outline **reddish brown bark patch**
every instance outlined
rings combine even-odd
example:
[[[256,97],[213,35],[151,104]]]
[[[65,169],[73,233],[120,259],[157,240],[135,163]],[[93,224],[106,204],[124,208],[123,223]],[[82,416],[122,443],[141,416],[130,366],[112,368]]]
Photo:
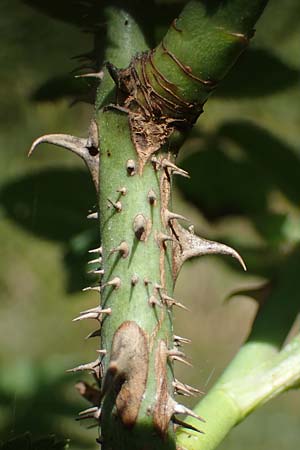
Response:
[[[156,351],[155,362],[155,369],[157,385],[156,394],[156,402],[153,411],[153,422],[156,429],[163,438],[167,433],[169,428],[169,424],[173,413],[173,408],[170,402],[170,397],[168,389],[167,370],[167,347],[165,342],[161,340]]]
[[[113,340],[111,358],[108,371],[115,373],[114,379],[122,382],[121,387],[116,398],[116,406],[118,414],[121,420],[126,427],[132,427],[136,422],[141,402],[146,386],[149,361],[149,357],[147,337],[142,329],[138,326],[136,322],[128,321],[122,324],[115,333]]]

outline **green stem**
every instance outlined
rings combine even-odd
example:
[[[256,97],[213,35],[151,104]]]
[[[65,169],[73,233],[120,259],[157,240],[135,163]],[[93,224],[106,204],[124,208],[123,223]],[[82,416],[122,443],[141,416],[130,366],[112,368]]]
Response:
[[[162,301],[162,294],[172,295],[173,288],[170,255],[158,242],[159,233],[167,233],[162,218],[162,207],[161,184],[163,175],[158,173],[149,163],[141,173],[137,156],[131,137],[127,114],[112,110],[98,109],[111,101],[114,85],[106,70],[103,82],[99,89],[96,120],[100,131],[100,181],[99,204],[103,270],[101,304],[104,309],[111,308],[111,314],[104,317],[101,326],[101,336],[102,346],[107,352],[102,361],[105,376],[102,387],[105,394],[102,409],[101,426],[104,449],[139,449],[145,446],[145,442],[151,442],[151,449],[175,449],[174,436],[167,418],[165,424],[157,424],[154,411],[161,408],[159,393],[159,381],[157,372],[161,370],[168,383],[163,393],[167,394],[171,387],[171,370],[167,363],[166,354],[160,356],[161,345],[172,347],[173,341],[172,324],[170,311]],[[145,41],[132,16],[119,10],[112,8],[107,11],[108,21],[108,45],[105,59],[120,66],[126,66],[133,55],[146,48]],[[119,284],[103,286],[116,279]],[[163,150],[159,153],[164,157],[168,156]],[[159,305],[150,303],[156,300]]]
[[[205,434],[200,437],[192,432],[187,432],[181,428],[177,436],[177,443],[182,448],[192,450],[213,450],[220,444],[230,429],[242,420],[255,409],[264,404],[284,391],[294,387],[298,385],[300,380],[300,336],[297,336],[279,353],[263,365],[258,363],[259,367],[251,371],[239,379],[235,377],[231,379],[224,377],[218,381],[211,391],[195,409],[195,411],[207,417],[207,422],[204,427]],[[254,362],[252,357],[252,367]]]

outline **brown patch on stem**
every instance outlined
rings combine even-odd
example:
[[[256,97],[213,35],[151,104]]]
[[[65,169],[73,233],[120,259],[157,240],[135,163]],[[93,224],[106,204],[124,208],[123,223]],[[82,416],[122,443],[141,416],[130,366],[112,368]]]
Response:
[[[173,406],[169,400],[170,398],[168,389],[167,370],[167,359],[168,351],[166,343],[162,340],[161,340],[158,345],[155,356],[156,389],[156,394],[155,398],[156,400],[153,411],[153,422],[154,426],[161,436],[165,436],[169,428],[170,421],[173,414]]]
[[[117,103],[109,106],[128,114],[132,140],[139,158],[138,167],[139,174],[143,173],[143,167],[153,154],[159,150],[167,141],[175,129],[183,131],[191,127],[202,111],[202,104],[190,103],[178,96],[176,86],[167,80],[153,63],[153,50],[133,58],[128,68],[119,70],[110,64],[106,65],[117,86]],[[181,65],[191,79],[195,76],[188,71],[188,66]]]
[[[133,427],[136,422],[141,402],[145,391],[147,379],[149,360],[148,341],[145,332],[133,321],[126,321],[117,330],[114,335],[112,345],[111,358],[104,382],[103,389],[104,396],[110,389],[118,389],[115,403],[118,414],[123,424],[127,427]]]

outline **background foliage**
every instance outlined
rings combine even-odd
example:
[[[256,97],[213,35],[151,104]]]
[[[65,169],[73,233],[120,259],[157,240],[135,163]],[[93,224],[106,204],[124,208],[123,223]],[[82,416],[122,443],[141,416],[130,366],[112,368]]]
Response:
[[[93,88],[89,81],[74,79],[71,71],[79,65],[70,57],[90,50],[94,38],[80,29],[82,20],[87,31],[97,29],[97,42],[99,59],[104,28],[101,15],[102,1],[75,1],[3,0],[0,7],[1,48],[0,99],[0,242],[1,250],[0,273],[0,335],[2,344],[0,355],[0,431],[3,442],[18,434],[21,441],[2,444],[1,450],[17,448],[19,444],[33,450],[40,448],[36,442],[23,433],[29,431],[36,437],[54,434],[60,439],[71,437],[70,449],[95,449],[95,430],[88,430],[89,424],[79,425],[74,420],[78,411],[87,405],[75,393],[73,385],[79,379],[65,374],[65,369],[94,358],[95,343],[81,340],[91,329],[91,324],[72,325],[71,318],[80,310],[96,301],[95,295],[80,292],[91,281],[86,274],[87,252],[97,241],[97,226],[84,218],[96,200],[89,177],[79,161],[55,148],[43,147],[32,160],[27,161],[26,152],[35,136],[49,132],[63,132],[84,136],[92,113],[91,106],[79,102],[71,109],[70,104]],[[300,229],[300,105],[299,78],[300,6],[298,0],[272,0],[258,24],[256,36],[251,46],[220,88],[207,103],[205,111],[180,154],[181,165],[191,171],[192,179],[178,182],[175,200],[176,210],[189,216],[202,236],[222,240],[238,249],[247,262],[248,272],[243,275],[235,262],[224,258],[209,257],[189,264],[183,270],[177,286],[177,296],[193,310],[193,314],[177,315],[175,325],[177,333],[194,339],[190,352],[195,365],[192,370],[177,368],[178,377],[207,391],[248,334],[257,305],[244,295],[225,303],[232,290],[261,286],[265,281],[279,282],[282,269],[289,275],[290,255],[299,253]],[[296,450],[300,441],[299,422],[300,395],[295,391],[281,397],[257,412],[230,434],[221,448],[234,450],[240,448],[241,441],[245,450],[266,448]],[[154,42],[184,2],[160,2],[158,17],[147,13],[149,42]],[[285,300],[287,304],[298,297],[298,287],[291,277]],[[50,448],[62,449],[65,443],[49,438],[43,444],[43,450]],[[153,10],[153,1],[148,1],[149,10]]]

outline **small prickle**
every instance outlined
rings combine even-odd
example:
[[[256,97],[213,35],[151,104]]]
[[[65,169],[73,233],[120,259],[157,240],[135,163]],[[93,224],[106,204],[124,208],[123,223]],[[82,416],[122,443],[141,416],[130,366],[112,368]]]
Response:
[[[99,72],[90,73],[86,73],[73,76],[76,78],[95,78],[99,80],[102,80],[104,75],[104,73],[101,69]]]
[[[99,349],[95,351],[101,355],[106,355],[107,354],[107,350],[105,349]]]
[[[119,201],[115,202],[111,201],[113,200],[107,199],[109,203],[109,205],[113,206],[113,207],[117,212],[121,212],[122,210],[122,203]]]
[[[138,283],[139,279],[138,275],[134,274],[131,278],[131,285],[134,286]]]
[[[151,161],[152,164],[155,171],[157,171],[160,165],[160,163],[156,156],[152,156]]]
[[[181,395],[192,396],[196,396],[204,393],[198,389],[192,387],[192,386],[182,383],[176,379],[174,379],[173,384],[173,386],[177,394]]]
[[[190,339],[186,338],[176,335],[174,335],[174,341],[176,345],[186,344],[190,344],[192,341]]]
[[[103,314],[111,314],[111,308],[102,309],[102,307],[101,306],[97,306],[99,307],[89,309],[85,311],[81,311],[79,316],[73,319],[73,322],[75,322],[87,319],[95,319],[99,321],[100,321]]]
[[[100,286],[89,286],[82,289],[83,292],[90,291],[95,291],[100,292],[101,290]]]
[[[188,415],[195,418],[199,420],[199,421],[206,422],[202,417],[198,415],[188,408],[178,403],[174,402],[174,413],[177,414],[183,414]]]
[[[132,176],[135,175],[136,171],[136,164],[134,160],[130,159],[129,159],[126,164],[126,168],[128,175]]]
[[[99,248],[91,249],[87,252],[89,253],[99,253],[101,256],[102,252],[102,247],[97,247]]]
[[[90,213],[87,215],[87,219],[98,219],[99,217],[98,212],[92,212],[94,213]]]
[[[180,168],[170,161],[166,159],[163,159],[161,162],[162,167],[166,169],[166,168],[171,170],[172,173],[176,175],[180,175],[186,177],[186,178],[190,178],[189,173],[184,170]]]
[[[117,189],[116,193],[117,192],[124,196],[127,194],[127,189],[126,187],[122,187],[118,189]]]
[[[167,354],[169,358],[173,361],[174,360],[181,362],[191,367],[192,367],[192,364],[185,359],[186,357],[184,353],[179,351],[176,349],[171,349],[173,350],[169,350]]]
[[[98,372],[97,368],[99,368],[100,364],[101,364],[99,359],[96,360],[90,363],[80,365],[76,367],[66,370],[66,372],[70,373],[82,371],[86,371],[86,370],[94,372]]]
[[[97,407],[99,406],[94,406],[96,407],[89,408],[79,413],[79,417],[75,419],[77,420],[92,419],[94,419],[99,420],[101,415],[101,408]]]
[[[150,189],[148,193],[148,196],[147,197],[150,204],[151,205],[156,205],[157,199],[157,197],[153,189]]]
[[[111,280],[105,283],[101,286],[101,289],[103,289],[108,286],[112,286],[115,289],[119,289],[121,285],[121,279],[118,277],[116,277]]]
[[[161,307],[161,305],[159,301],[155,296],[151,295],[148,300],[149,305],[152,306],[156,306],[154,305]]]
[[[137,239],[140,241],[144,241],[146,238],[146,229],[147,225],[145,217],[141,214],[137,214],[134,219],[133,224],[133,230]]]
[[[175,306],[187,311],[191,311],[188,308],[181,303],[177,301],[173,298],[169,296],[166,294],[161,294],[161,296],[166,305],[170,308],[170,307]]]
[[[103,275],[104,274],[104,270],[102,269],[93,269],[87,272],[89,274]]]
[[[172,419],[172,421],[174,424],[184,428],[189,429],[193,431],[195,431],[203,434],[204,432],[200,430],[192,425],[178,419],[177,417],[173,416]]]
[[[112,254],[118,252],[123,258],[127,258],[129,254],[129,246],[126,241],[122,241],[117,247],[112,249],[110,252],[110,254]]]
[[[98,263],[99,265],[102,261],[102,257],[98,257],[98,258],[88,261],[88,264],[93,264]]]

